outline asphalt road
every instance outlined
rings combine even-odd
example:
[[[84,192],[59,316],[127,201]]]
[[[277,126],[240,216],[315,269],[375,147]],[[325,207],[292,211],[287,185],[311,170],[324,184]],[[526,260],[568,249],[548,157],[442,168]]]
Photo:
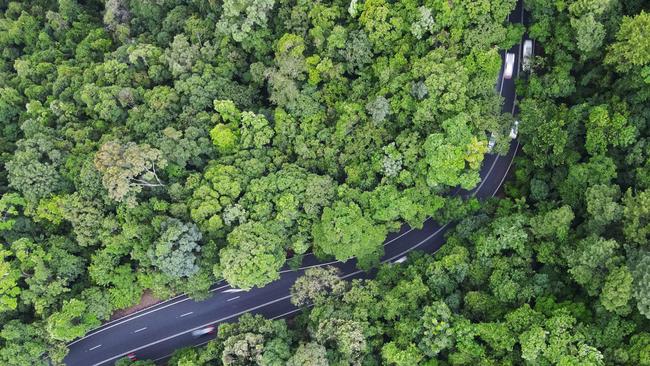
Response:
[[[196,302],[182,295],[104,325],[90,332],[84,337],[69,343],[70,351],[64,361],[70,366],[88,366],[111,365],[118,359],[133,351],[139,359],[165,360],[177,348],[205,343],[210,340],[210,336],[195,338],[191,335],[192,331],[207,326],[236,320],[239,315],[249,312],[261,314],[269,318],[287,317],[298,311],[290,302],[289,289],[294,282],[307,268],[329,264],[338,267],[345,278],[358,278],[370,275],[357,269],[354,259],[344,263],[335,261],[321,262],[311,254],[304,258],[302,267],[298,271],[283,269],[280,279],[262,288],[255,288],[247,292],[232,288],[223,282],[215,284],[212,289],[213,297],[201,302]],[[404,226],[399,232],[390,234],[384,244],[385,254],[381,262],[400,262],[406,259],[406,254],[412,250],[435,251],[444,243],[444,235],[454,224],[439,225],[429,218],[422,229],[414,229]],[[512,140],[507,156],[486,155],[480,173],[482,182],[472,191],[455,190],[452,194],[459,194],[463,197],[475,196],[482,199],[494,196],[505,180],[519,146],[518,141]],[[504,98],[503,112],[516,114],[514,79],[503,79],[503,66],[497,81],[496,89]],[[522,23],[525,18],[521,0],[508,19],[514,23]],[[515,77],[520,71],[521,46],[517,45],[509,51],[516,54]]]

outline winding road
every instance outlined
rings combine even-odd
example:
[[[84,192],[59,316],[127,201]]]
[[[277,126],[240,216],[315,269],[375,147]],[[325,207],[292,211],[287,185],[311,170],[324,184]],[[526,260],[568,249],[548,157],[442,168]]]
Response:
[[[321,262],[312,255],[306,255],[300,270],[282,269],[280,279],[262,288],[255,288],[248,292],[232,288],[223,281],[212,286],[213,297],[197,303],[184,295],[178,296],[114,321],[108,322],[69,344],[70,351],[64,361],[68,366],[97,366],[111,365],[118,359],[130,353],[135,353],[139,359],[149,359],[160,361],[167,359],[174,350],[183,347],[207,343],[212,337],[193,338],[191,332],[208,326],[236,320],[238,316],[247,312],[261,314],[268,318],[278,318],[290,316],[299,310],[290,303],[290,288],[296,279],[302,275],[307,268],[329,264],[339,268],[343,278],[360,278],[369,275],[356,268],[356,261],[352,260],[342,263],[337,261]],[[444,235],[454,224],[440,225],[428,218],[422,229],[414,229],[404,226],[399,232],[390,234],[384,244],[385,253],[381,263],[398,263],[405,260],[407,253],[415,249],[431,252],[438,250],[444,242]],[[494,196],[503,184],[520,144],[514,139],[506,156],[486,155],[480,173],[482,182],[471,191],[457,190],[453,193],[465,197],[475,196],[482,199]],[[496,89],[504,99],[503,111],[514,115],[516,111],[514,79],[503,79],[503,65],[497,81]],[[524,12],[521,0],[507,19],[513,23],[524,23]],[[508,51],[516,54],[515,76],[519,74],[521,59],[521,44]]]

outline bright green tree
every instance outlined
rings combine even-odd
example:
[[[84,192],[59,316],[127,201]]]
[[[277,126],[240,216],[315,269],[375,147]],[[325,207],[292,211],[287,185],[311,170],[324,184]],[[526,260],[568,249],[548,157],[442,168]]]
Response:
[[[381,225],[375,223],[364,214],[359,206],[352,202],[346,204],[344,201],[337,201],[330,207],[324,209],[320,222],[313,226],[312,233],[316,249],[322,254],[334,256],[337,260],[346,261],[356,256],[360,267],[367,268],[377,262],[383,253],[383,241],[386,235],[386,229]]]
[[[249,289],[255,286],[261,287],[279,278],[279,270],[284,263],[285,259],[283,248],[283,237],[276,226],[271,223],[267,225],[251,221],[236,227],[228,236],[228,245],[220,251],[220,262],[215,275],[222,275],[232,286],[245,289]]]

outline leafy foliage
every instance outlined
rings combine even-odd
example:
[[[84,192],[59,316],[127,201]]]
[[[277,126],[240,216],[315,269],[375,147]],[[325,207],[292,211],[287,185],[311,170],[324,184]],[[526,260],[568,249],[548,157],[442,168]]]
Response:
[[[302,355],[308,348],[320,365],[323,353],[328,364],[453,365],[641,365],[650,363],[648,298],[650,278],[648,241],[649,133],[650,30],[647,3],[635,1],[528,0],[523,3],[530,19],[528,34],[535,42],[532,69],[517,80],[521,152],[515,161],[514,179],[506,185],[502,199],[484,203],[479,210],[454,210],[457,201],[419,203],[450,186],[473,187],[478,180],[477,171],[487,147],[485,139],[471,131],[476,123],[474,100],[465,93],[478,84],[492,85],[488,77],[498,54],[481,46],[485,44],[504,46],[521,35],[524,28],[491,21],[507,15],[515,2],[394,2],[375,0],[350,2],[345,12],[334,13],[330,18],[347,14],[359,21],[361,29],[344,33],[334,25],[317,32],[325,46],[340,38],[339,53],[347,61],[343,72],[368,78],[367,64],[382,72],[371,74],[384,84],[362,103],[348,98],[339,103],[334,137],[361,150],[353,136],[366,123],[368,140],[391,128],[393,121],[413,122],[373,156],[373,175],[359,167],[355,159],[344,160],[344,183],[311,230],[316,252],[327,252],[342,260],[356,254],[360,260],[373,257],[369,241],[377,231],[393,229],[396,221],[420,222],[422,211],[443,218],[458,217],[460,221],[436,255],[412,254],[406,263],[381,266],[375,278],[342,282],[334,269],[310,269],[292,288],[293,303],[305,307],[297,318],[286,323],[295,338],[282,341],[289,354]],[[302,127],[295,88],[304,78],[305,62],[311,86],[326,83],[323,58],[310,58],[310,37],[293,31],[295,73],[282,72],[286,92],[274,122],[281,121],[280,146],[299,140],[295,137]],[[414,50],[419,42],[430,39],[438,47],[416,59],[385,56],[412,36]],[[481,116],[483,129],[499,134],[501,116]],[[471,46],[471,57],[457,58],[450,50]],[[318,166],[330,175],[336,171],[329,162]],[[218,338],[209,345],[214,352],[224,342]],[[402,66],[410,68],[411,81],[400,72]]]
[[[177,219],[170,218],[163,221],[160,225],[160,230],[161,234],[149,254],[154,264],[164,273],[172,277],[189,277],[196,273],[200,268],[195,264],[196,258],[195,253],[200,251],[199,241],[201,240],[201,234],[198,229],[194,224],[184,224]]]
[[[0,2],[0,162],[5,169],[0,172],[0,363],[10,365],[43,364],[43,353],[56,365],[66,354],[65,342],[82,335],[116,310],[137,304],[146,289],[161,299],[183,292],[204,299],[211,284],[224,277],[233,286],[247,289],[274,281],[287,262],[296,268],[309,250],[322,259],[354,260],[365,270],[379,263],[386,235],[406,224],[420,228],[428,216],[463,219],[436,258],[414,256],[407,265],[380,269],[376,280],[342,282],[333,270],[311,271],[293,288],[296,304],[312,307],[294,324],[245,317],[223,329],[207,351],[185,350],[172,361],[181,364],[381,364],[565,364],[648,364],[648,217],[650,178],[649,102],[650,59],[648,6],[640,1],[525,0],[532,22],[526,31],[536,42],[532,71],[518,82],[522,153],[501,203],[459,205],[459,200],[442,198],[456,187],[475,188],[491,134],[498,137],[495,151],[505,152],[511,117],[502,114],[493,83],[500,68],[500,52],[518,43],[526,28],[506,21],[516,1],[275,1],[271,0],[82,2],[65,0]]]

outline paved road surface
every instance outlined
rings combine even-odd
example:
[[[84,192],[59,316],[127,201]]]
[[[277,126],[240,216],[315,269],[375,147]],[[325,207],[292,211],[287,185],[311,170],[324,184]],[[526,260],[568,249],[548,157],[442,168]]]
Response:
[[[290,302],[289,288],[306,268],[327,264],[340,268],[344,278],[357,278],[369,275],[356,269],[354,260],[343,263],[333,261],[324,263],[319,261],[312,255],[307,255],[299,271],[283,270],[280,279],[262,288],[256,288],[248,292],[232,288],[223,282],[215,284],[211,291],[215,293],[211,298],[201,302],[196,302],[184,296],[179,296],[115,321],[107,323],[82,338],[70,343],[70,352],[64,361],[70,366],[88,366],[111,365],[118,359],[133,351],[141,359],[164,360],[177,348],[206,343],[211,337],[193,338],[191,332],[209,325],[236,320],[239,315],[247,312],[258,313],[270,318],[290,316],[298,310]],[[403,227],[399,232],[390,234],[385,243],[385,254],[381,262],[402,262],[407,253],[413,250],[436,251],[444,242],[444,234],[452,225],[440,225],[429,219],[420,230]],[[514,139],[506,156],[487,155],[481,169],[482,182],[472,191],[457,190],[451,193],[467,197],[474,195],[480,199],[494,196],[503,183],[519,146],[518,142]],[[505,100],[503,112],[516,113],[514,103],[516,98],[513,79],[503,80],[502,70],[495,86]],[[524,14],[520,0],[508,19],[512,22],[523,22]],[[520,71],[521,46],[517,45],[510,51],[516,54],[515,74]]]

